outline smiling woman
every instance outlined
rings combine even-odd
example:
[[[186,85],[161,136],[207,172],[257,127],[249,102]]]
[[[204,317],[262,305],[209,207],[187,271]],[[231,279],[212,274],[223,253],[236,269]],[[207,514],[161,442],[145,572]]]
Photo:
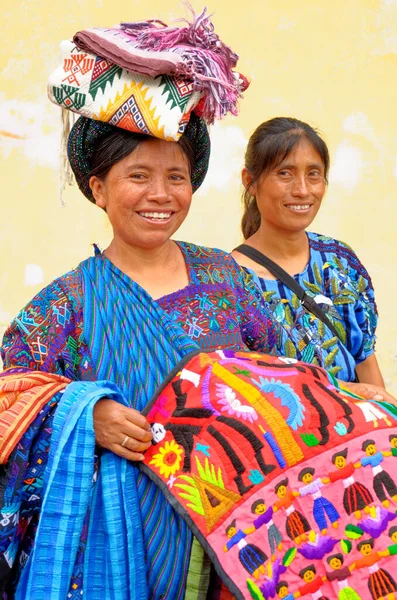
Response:
[[[184,287],[188,284],[188,277],[183,257],[177,245],[170,243],[170,238],[179,228],[188,214],[192,196],[192,186],[190,178],[192,168],[186,155],[178,143],[161,140],[144,139],[132,152],[111,167],[104,177],[90,176],[90,186],[97,206],[105,210],[113,229],[113,239],[105,254],[116,266],[142,286],[155,298]],[[146,260],[153,258],[153,269],[146,263],[146,269],[142,270],[142,251]]]
[[[183,600],[186,591],[192,538],[190,530],[160,489],[137,468],[153,439],[148,420],[142,413],[158,387],[186,355],[201,350],[252,350],[273,353],[279,347],[282,333],[273,321],[255,287],[248,283],[244,272],[228,253],[170,239],[187,217],[193,195],[205,179],[210,155],[210,140],[206,124],[235,109],[244,81],[232,72],[238,57],[218,39],[205,11],[183,30],[176,28],[170,40],[186,38],[189,75],[194,69],[195,51],[199,57],[197,78],[181,80],[156,69],[158,52],[145,51],[132,43],[134,24],[129,22],[127,34],[120,28],[100,32],[99,56],[68,42],[62,44],[65,59],[50,80],[48,94],[55,103],[81,114],[69,132],[67,148],[70,166],[83,196],[106,212],[114,232],[109,247],[80,263],[75,269],[52,282],[27,304],[7,329],[1,348],[5,371],[0,377],[0,462],[6,465],[0,473],[0,515],[11,498],[23,498],[18,487],[30,480],[29,504],[23,514],[16,500],[14,518],[0,521],[0,593],[1,597],[23,599],[80,597],[83,593],[92,600],[115,597]],[[51,454],[61,447],[54,441],[57,429],[75,440],[76,463],[69,452],[56,463],[65,468],[54,504],[61,522],[54,524],[45,507],[42,473],[54,481]],[[120,54],[145,71],[126,70],[106,58],[108,46],[126,38],[128,51]],[[171,444],[156,460],[169,477],[180,467],[181,449]],[[145,44],[171,32],[168,28],[153,22],[135,25],[138,31],[144,26]],[[209,67],[223,65],[216,77],[201,79],[205,55]],[[36,556],[54,540],[58,551],[49,553],[47,561]],[[209,79],[216,92],[203,91]],[[178,54],[165,53],[171,61],[179,61]],[[29,465],[40,465],[40,474],[36,468],[28,476]],[[66,543],[57,541],[67,528]],[[68,405],[77,419],[69,418]],[[51,523],[49,536],[44,528]],[[101,36],[108,36],[105,46]]]
[[[294,118],[275,118],[260,125],[251,136],[246,151],[242,180],[245,190],[242,229],[247,245],[262,254],[253,259],[252,252],[242,247],[232,254],[251,273],[273,313],[275,320],[283,324],[290,335],[284,346],[285,355],[323,366],[340,379],[353,383],[357,372],[361,385],[352,384],[358,393],[384,394],[383,381],[374,352],[377,312],[371,280],[366,270],[350,247],[339,241],[326,236],[306,231],[319,211],[326,189],[330,161],[327,146],[317,131],[306,123]],[[309,310],[300,302],[303,292],[312,297],[318,308]],[[281,268],[276,276],[273,269],[263,263],[263,254]]]

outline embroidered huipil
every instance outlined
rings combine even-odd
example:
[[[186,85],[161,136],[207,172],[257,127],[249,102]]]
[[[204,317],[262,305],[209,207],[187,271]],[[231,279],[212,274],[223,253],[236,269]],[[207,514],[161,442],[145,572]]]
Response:
[[[307,294],[313,297],[333,324],[338,333],[338,337],[323,323],[301,305],[297,296],[284,284],[278,280],[264,279],[252,274],[253,279],[261,290],[264,298],[272,312],[275,320],[282,324],[289,334],[289,338],[285,341],[282,353],[286,356],[322,366],[339,378],[346,381],[354,381],[354,373],[355,365],[361,363],[374,352],[375,334],[378,319],[373,287],[368,273],[356,255],[350,247],[335,239],[314,233],[308,232],[310,251],[310,259],[305,269],[294,277]]]
[[[284,345],[281,328],[273,322],[271,312],[264,307],[256,288],[231,257],[222,251],[179,242],[188,269],[189,285],[181,290],[156,300],[171,317],[202,349],[209,350],[232,348],[236,350],[251,349],[267,353],[280,353],[280,347]],[[58,373],[74,380],[94,379],[95,366],[91,364],[87,341],[83,336],[83,314],[84,304],[81,272],[78,268],[57,279],[39,293],[18,315],[5,333],[2,349],[4,368],[19,367]],[[113,267],[126,282],[128,277]],[[100,254],[95,260],[109,260]]]
[[[250,349],[271,353],[281,345],[281,334],[266,311],[256,287],[246,282],[245,273],[230,256],[220,250],[212,250],[185,243],[178,243],[186,262],[190,284],[183,289],[159,299],[157,302],[163,310],[199,347],[209,350],[224,348]],[[5,334],[2,350],[3,363],[9,374],[15,368],[19,372],[36,370],[65,375],[75,381],[96,380],[100,360],[114,360],[112,356],[104,357],[100,346],[84,325],[84,316],[90,308],[85,305],[88,300],[84,293],[82,271],[81,267],[57,279],[38,294],[17,316]],[[185,553],[176,579],[173,575],[175,571],[174,558],[171,552],[166,557],[157,549],[166,548],[163,528],[156,525],[156,510],[160,524],[162,495],[157,487],[155,492],[146,492],[141,501],[146,524],[145,528],[149,587],[153,599],[163,597],[183,598],[189,554]],[[77,559],[68,597],[72,600],[81,597],[84,542],[82,538],[81,550]],[[102,254],[91,260],[104,261],[113,273],[114,280],[127,289],[131,280],[114,266]],[[32,547],[38,515],[37,509],[22,543],[22,551],[28,555]],[[39,507],[42,481],[37,479],[35,491],[33,477],[30,497],[36,498],[35,502]],[[187,538],[168,540],[167,544],[189,548]],[[104,305],[109,321],[115,318],[115,306]],[[137,409],[142,409],[138,393],[136,403],[131,402]],[[3,533],[8,538],[10,533],[8,525],[5,531],[0,531],[0,542]],[[93,358],[93,347],[98,356],[98,365]],[[132,331],[129,337],[133,342],[136,332]],[[100,326],[94,319],[94,329]],[[161,573],[169,573],[169,577],[164,578]],[[119,325],[127,328],[127,322]],[[132,399],[135,394],[125,396]],[[44,446],[49,442],[43,439]]]

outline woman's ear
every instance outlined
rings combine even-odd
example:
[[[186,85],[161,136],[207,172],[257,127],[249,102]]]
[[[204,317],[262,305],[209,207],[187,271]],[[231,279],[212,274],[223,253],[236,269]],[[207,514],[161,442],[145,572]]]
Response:
[[[95,201],[95,204],[104,210],[106,207],[106,200],[103,180],[96,176],[92,176],[89,180],[89,184],[93,196]]]
[[[250,187],[249,192],[251,195],[255,195],[254,191],[255,185],[254,183],[251,187],[251,185],[253,178],[252,174],[250,172],[245,166],[242,170],[241,177],[242,183],[244,187],[246,190]]]

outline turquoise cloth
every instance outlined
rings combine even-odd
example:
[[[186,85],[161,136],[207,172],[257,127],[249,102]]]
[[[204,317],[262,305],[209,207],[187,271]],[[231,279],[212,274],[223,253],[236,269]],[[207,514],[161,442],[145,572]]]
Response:
[[[280,352],[285,356],[320,365],[343,381],[355,381],[355,366],[365,360],[374,352],[377,312],[372,284],[369,274],[351,248],[345,244],[332,238],[308,232],[310,259],[304,270],[294,277],[301,287],[316,300],[338,331],[339,339],[319,320],[304,309],[296,295],[284,284],[278,280],[260,278],[248,270],[252,275],[275,319],[289,333],[289,339],[285,340]]]
[[[85,555],[84,574],[84,597],[88,600],[127,600],[131,599],[144,600],[148,598],[145,573],[145,558],[133,465],[110,452],[104,451],[101,458],[101,466],[97,483],[93,488],[95,437],[93,427],[93,408],[97,400],[105,396],[126,403],[114,384],[103,382],[71,383],[66,389],[55,413],[48,466],[46,472],[45,491],[39,524],[32,553],[22,575],[15,595],[16,600],[36,600],[41,597],[50,600],[60,600],[66,598],[79,546],[81,534],[87,512],[90,506],[90,523]]]

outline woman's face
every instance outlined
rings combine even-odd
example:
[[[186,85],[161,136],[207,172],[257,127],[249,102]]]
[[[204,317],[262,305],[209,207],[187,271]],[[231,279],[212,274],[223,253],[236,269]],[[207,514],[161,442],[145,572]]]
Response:
[[[324,166],[321,158],[310,142],[304,138],[280,164],[265,175],[261,176],[257,182],[253,184],[249,191],[256,199],[262,223],[268,223],[279,229],[289,231],[298,231],[303,230],[310,225],[319,210],[326,187],[324,172]],[[246,188],[252,178],[248,170],[244,169],[242,175],[243,183]]]
[[[113,166],[103,180],[93,176],[89,181],[97,205],[105,209],[112,226],[115,240],[136,248],[151,249],[162,246],[175,232],[186,218],[192,200],[192,190],[188,160],[178,143],[156,139],[141,142],[133,152]]]

